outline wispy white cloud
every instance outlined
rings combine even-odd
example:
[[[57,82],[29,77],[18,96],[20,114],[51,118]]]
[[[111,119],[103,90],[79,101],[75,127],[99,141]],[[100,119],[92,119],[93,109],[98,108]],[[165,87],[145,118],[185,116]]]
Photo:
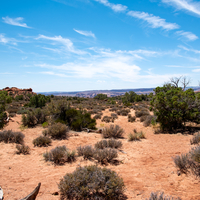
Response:
[[[154,70],[150,70],[147,72],[143,71],[141,67],[137,65],[135,61],[141,59],[134,55],[134,53],[143,56],[151,56],[160,55],[155,51],[141,50],[141,49],[133,51],[112,51],[109,49],[101,49],[95,48],[89,50],[93,50],[96,54],[90,54],[85,58],[70,62],[65,63],[61,65],[53,65],[45,63],[36,65],[36,66],[47,69],[49,71],[44,73],[57,76],[59,76],[55,74],[63,74],[66,76],[76,78],[80,78],[101,80],[105,80],[117,79],[121,81],[136,83],[142,81],[142,82],[152,86],[152,83],[157,84],[161,84],[165,81],[169,80],[169,78],[174,76],[174,74],[159,75],[152,72]]]
[[[0,34],[0,43],[6,44],[10,44],[17,45],[16,40],[13,38],[8,38],[6,37],[2,34]]]
[[[190,12],[199,16],[200,16],[200,2],[195,1],[191,0],[162,0],[163,3],[169,4],[177,8],[178,9],[182,9]]]
[[[165,30],[171,30],[178,29],[179,27],[179,25],[175,23],[172,23],[166,22],[166,20],[159,17],[160,16],[155,16],[152,14],[147,13],[143,12],[135,11],[130,11],[126,14],[128,15],[136,18],[141,19],[148,23],[152,28],[161,28]]]
[[[32,28],[26,25],[28,24],[22,22],[24,19],[21,17],[15,18],[11,18],[7,16],[8,17],[2,17],[4,23],[10,24],[11,25],[23,27],[28,28]]]
[[[82,35],[95,38],[95,34],[90,31],[85,31],[73,29],[74,31]]]
[[[50,71],[43,71],[45,72],[40,72],[41,74],[52,75],[62,77],[70,77],[64,74],[57,73]]]
[[[61,52],[66,51],[71,52],[77,54],[83,54],[87,53],[81,50],[77,50],[75,49],[73,44],[71,40],[67,38],[63,38],[62,36],[57,36],[51,37],[43,35],[39,35],[36,39],[35,37],[36,40],[42,39],[52,41],[51,45],[61,45],[65,48],[61,48],[61,50],[49,48],[47,47],[45,48],[49,50],[58,51],[56,52],[63,51]]]
[[[194,34],[190,32],[178,31],[176,31],[176,34],[180,36],[182,37],[180,38],[185,38],[190,41],[193,41],[198,39],[198,37]]]
[[[178,47],[186,51],[192,52],[198,54],[200,54],[200,50],[192,49],[193,48],[188,48],[182,45],[179,45]]]
[[[115,4],[111,3],[107,0],[94,0],[96,1],[103,4],[104,5],[111,8],[113,11],[118,12],[122,12],[127,10],[127,6],[120,4]]]

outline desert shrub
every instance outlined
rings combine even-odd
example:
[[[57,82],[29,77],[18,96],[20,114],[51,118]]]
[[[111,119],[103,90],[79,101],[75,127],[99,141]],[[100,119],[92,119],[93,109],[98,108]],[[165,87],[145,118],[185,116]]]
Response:
[[[128,114],[128,122],[133,122],[137,119],[136,118],[135,116],[131,116],[131,114]]]
[[[39,108],[36,109],[31,111],[28,111],[26,115],[24,113],[22,116],[22,123],[24,126],[33,127],[38,124],[41,124],[45,122],[47,117],[47,115],[44,111]]]
[[[61,197],[63,200],[65,199],[69,199],[84,200],[82,199],[100,200],[123,199],[124,185],[123,179],[118,176],[115,172],[109,169],[97,167],[98,166],[90,165],[92,166],[79,167],[72,173],[67,173],[61,180],[58,186],[60,191]]]
[[[43,146],[49,146],[51,143],[52,142],[51,139],[45,136],[40,136],[35,139],[33,141],[34,146],[42,147]]]
[[[135,113],[136,117],[141,118],[143,116],[150,115],[149,111],[145,109],[141,109],[143,110],[137,110]]]
[[[122,142],[115,139],[110,139],[108,140],[102,140],[98,142],[95,144],[95,148],[99,149],[110,148],[114,148],[118,149],[118,148],[122,147]]]
[[[181,156],[178,155],[173,158],[175,165],[179,170],[179,171],[183,173],[187,173],[188,172],[189,164],[189,158],[187,154],[181,154]]]
[[[144,122],[147,118],[147,115],[144,115],[140,117],[140,122]]]
[[[3,130],[5,131],[1,131],[0,134],[0,142],[11,143],[23,144],[24,140],[24,136],[25,137],[23,133],[19,132],[14,132],[11,130]]]
[[[122,109],[121,112],[122,117],[123,116],[127,116],[130,111],[129,109]]]
[[[59,123],[56,123],[48,127],[48,129],[42,133],[46,136],[49,136],[54,139],[64,139],[68,137],[69,137],[69,131],[68,127],[64,124],[57,122]]]
[[[196,146],[198,147],[192,148],[192,149],[189,153],[192,160],[194,160],[196,162],[200,163],[200,146]]]
[[[140,132],[134,131],[134,133],[130,133],[128,136],[128,141],[135,141],[143,139],[145,139],[145,135],[142,131]]]
[[[24,154],[25,155],[30,154],[30,150],[29,146],[25,146],[24,144],[21,145],[17,144],[16,146],[17,150],[16,153],[19,154]]]
[[[48,122],[44,122],[43,124],[42,122],[42,127],[44,128],[48,127],[49,123],[48,125]]]
[[[49,152],[47,152],[43,154],[45,161],[50,161],[55,163],[56,164],[64,164],[66,162],[71,162],[75,160],[75,151],[70,152],[66,147],[67,146],[59,146],[53,149]]]
[[[200,142],[200,133],[197,133],[197,134],[193,136],[193,137],[190,141],[190,142],[192,145],[195,144],[199,144]]]
[[[106,116],[105,115],[101,121],[104,122],[108,123],[111,122],[112,118],[113,117]]]
[[[118,119],[118,117],[116,113],[111,113],[112,120],[113,119]]]
[[[84,147],[79,146],[77,149],[77,152],[78,156],[83,156],[84,159],[89,159],[93,157],[94,151],[93,147],[88,145],[89,146],[82,146]]]
[[[115,112],[119,109],[117,107],[113,107],[109,109],[109,111],[114,112]]]
[[[157,192],[151,192],[150,197],[147,199],[145,200],[182,200],[178,197],[179,198],[172,198],[174,197],[164,195],[164,194],[162,191],[161,193]]]
[[[123,136],[124,130],[119,126],[117,125],[113,126],[115,125],[110,125],[110,127],[108,127],[104,128],[102,132],[102,136],[105,138],[122,138]]]
[[[112,161],[114,160],[112,159],[117,158],[118,154],[117,155],[117,150],[112,148],[105,148],[103,149],[96,149],[94,153],[93,158],[97,160],[99,162],[103,164],[104,163],[114,162]]]
[[[101,114],[97,114],[92,118],[97,119],[101,119]]]
[[[156,117],[151,115],[148,115],[143,123],[144,126],[146,127],[151,125],[153,121],[153,123],[154,123],[156,119]]]

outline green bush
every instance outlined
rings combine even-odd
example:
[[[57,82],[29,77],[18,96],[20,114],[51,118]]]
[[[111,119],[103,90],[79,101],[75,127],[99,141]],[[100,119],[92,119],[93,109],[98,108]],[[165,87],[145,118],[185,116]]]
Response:
[[[192,89],[189,89],[185,91],[181,90],[183,89],[178,87],[172,86],[171,84],[167,84],[162,87],[158,87],[153,91],[155,91],[155,95],[152,100],[151,103],[154,114],[157,116],[157,120],[160,124],[162,130],[165,131],[174,131],[180,128],[183,128],[185,123],[189,121],[190,122],[194,122],[199,123],[200,118],[200,114],[199,101],[200,97],[197,93],[197,96]]]
[[[29,146],[25,146],[24,144],[21,145],[17,144],[16,146],[17,150],[16,153],[19,154],[24,154],[25,155],[30,154],[30,150]]]
[[[0,134],[0,142],[11,143],[23,144],[24,142],[24,137],[25,137],[23,133],[19,132],[14,132],[11,130],[3,130],[5,131],[1,131]]]
[[[110,125],[110,127],[108,127],[104,128],[102,132],[102,136],[105,138],[122,138],[124,133],[124,130],[119,126],[117,125],[113,126],[115,125]]]
[[[71,108],[68,102],[64,100],[60,101],[56,102],[58,103],[52,102],[48,107],[49,111],[52,118],[58,122],[61,122],[66,124],[72,129],[76,131],[82,131],[83,128],[96,129],[96,120],[91,118],[91,114],[81,109],[77,110],[73,108]]]
[[[124,193],[124,184],[123,179],[118,176],[115,172],[110,170],[111,169],[102,168],[95,166],[88,166],[84,167],[79,167],[72,173],[67,173],[61,180],[58,186],[61,194],[61,198],[64,200],[65,199],[72,199],[81,200],[85,199],[96,200],[96,199],[101,200],[107,200],[116,199],[120,200],[124,198],[123,191]]]
[[[51,101],[51,98],[48,96],[46,96],[41,94],[37,94],[35,95],[30,97],[30,101],[29,105],[30,107],[41,108],[45,106],[45,104]]]
[[[75,160],[75,151],[70,152],[66,147],[67,146],[59,146],[53,149],[49,152],[44,153],[43,156],[45,160],[45,161],[49,161],[53,162],[58,165],[64,164],[66,162],[71,162]]]
[[[54,139],[65,139],[69,137],[69,128],[64,124],[57,122],[59,123],[56,123],[48,127],[48,129],[43,132],[44,136],[49,136]]]
[[[51,139],[45,136],[40,136],[35,139],[33,141],[34,146],[42,147],[43,145],[45,147],[51,145],[51,141],[52,143]]]

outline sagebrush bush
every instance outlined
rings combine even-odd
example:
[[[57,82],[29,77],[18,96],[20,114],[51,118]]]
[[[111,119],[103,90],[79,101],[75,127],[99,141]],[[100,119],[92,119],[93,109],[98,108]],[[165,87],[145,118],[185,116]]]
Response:
[[[104,122],[108,123],[112,121],[112,117],[106,116],[105,115],[101,121]]]
[[[119,200],[123,199],[123,193],[125,188],[124,184],[123,179],[118,176],[115,172],[109,169],[97,167],[98,166],[91,166],[79,167],[72,173],[67,173],[61,180],[58,186],[60,191],[61,197],[64,200],[71,199],[81,200],[85,199],[96,200]]]
[[[178,197],[179,198],[172,198],[174,197],[164,195],[164,194],[162,191],[161,193],[157,192],[153,192],[149,195],[151,196],[147,199],[145,200],[182,200]]]
[[[145,133],[141,131],[142,132],[132,131],[135,133],[130,133],[128,136],[128,141],[135,141],[147,138],[145,137]]]
[[[56,123],[48,127],[48,129],[42,133],[46,136],[49,136],[53,138],[54,139],[65,139],[69,137],[69,129],[66,125],[59,122],[57,123]]]
[[[111,125],[108,127],[104,128],[102,132],[102,136],[105,138],[122,138],[124,133],[124,131],[120,126],[116,125]]]
[[[149,111],[145,109],[141,109],[143,110],[137,110],[135,113],[136,117],[140,118],[141,117],[146,115],[150,115]]]
[[[101,119],[101,114],[97,114],[92,118],[97,119]]]
[[[199,144],[200,142],[200,133],[197,133],[197,134],[193,136],[193,137],[190,141],[191,145],[195,144]]]
[[[84,147],[80,146],[77,148],[77,152],[78,156],[82,156],[85,158],[83,159],[88,159],[92,158],[94,154],[94,150],[92,146],[88,145],[89,146],[82,146]]]
[[[110,148],[117,148],[115,149],[122,147],[122,142],[115,139],[111,139],[107,140],[102,140],[100,141],[95,144],[95,148],[99,149]]]
[[[66,162],[71,162],[75,160],[75,151],[70,152],[66,147],[67,146],[59,146],[53,149],[49,152],[47,152],[43,154],[45,161],[51,161],[55,163],[56,164],[64,164]]]
[[[132,114],[128,114],[128,122],[134,122],[136,119],[136,117],[131,115]]]
[[[24,154],[25,155],[30,154],[30,150],[29,146],[25,146],[24,144],[21,145],[19,144],[16,145],[17,150],[16,153],[19,154]]]
[[[44,136],[40,136],[36,138],[33,140],[34,147],[35,146],[41,147],[44,146],[45,147],[50,145],[52,141],[51,140],[49,137]]]
[[[152,123],[153,121],[153,124],[156,119],[156,117],[152,115],[147,115],[146,119],[144,120],[143,125],[146,127],[151,125]],[[140,117],[140,119],[141,119],[141,118]]]
[[[23,144],[24,142],[24,137],[25,137],[23,133],[19,132],[14,132],[11,130],[3,130],[5,131],[1,131],[0,134],[0,142],[11,143]]]
[[[189,168],[189,158],[187,154],[181,154],[181,156],[178,155],[173,158],[175,165],[179,170],[179,171],[183,173],[187,173]]]
[[[115,113],[111,113],[112,120],[113,119],[118,119],[118,115]]]
[[[118,157],[117,150],[112,148],[106,148],[102,149],[96,149],[94,152],[93,158],[97,160],[99,162],[103,164],[113,162],[114,159]]]
[[[192,148],[192,149],[189,153],[191,157],[191,159],[195,161],[196,162],[200,163],[200,146],[196,146],[198,147]]]

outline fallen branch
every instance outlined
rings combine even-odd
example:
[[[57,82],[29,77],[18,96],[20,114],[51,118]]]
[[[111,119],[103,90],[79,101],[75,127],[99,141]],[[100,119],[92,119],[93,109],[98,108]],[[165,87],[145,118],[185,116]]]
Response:
[[[39,190],[41,185],[41,183],[37,184],[39,185],[34,189],[34,191],[29,194],[29,195],[22,199],[20,200],[35,200],[37,195],[38,195]]]

